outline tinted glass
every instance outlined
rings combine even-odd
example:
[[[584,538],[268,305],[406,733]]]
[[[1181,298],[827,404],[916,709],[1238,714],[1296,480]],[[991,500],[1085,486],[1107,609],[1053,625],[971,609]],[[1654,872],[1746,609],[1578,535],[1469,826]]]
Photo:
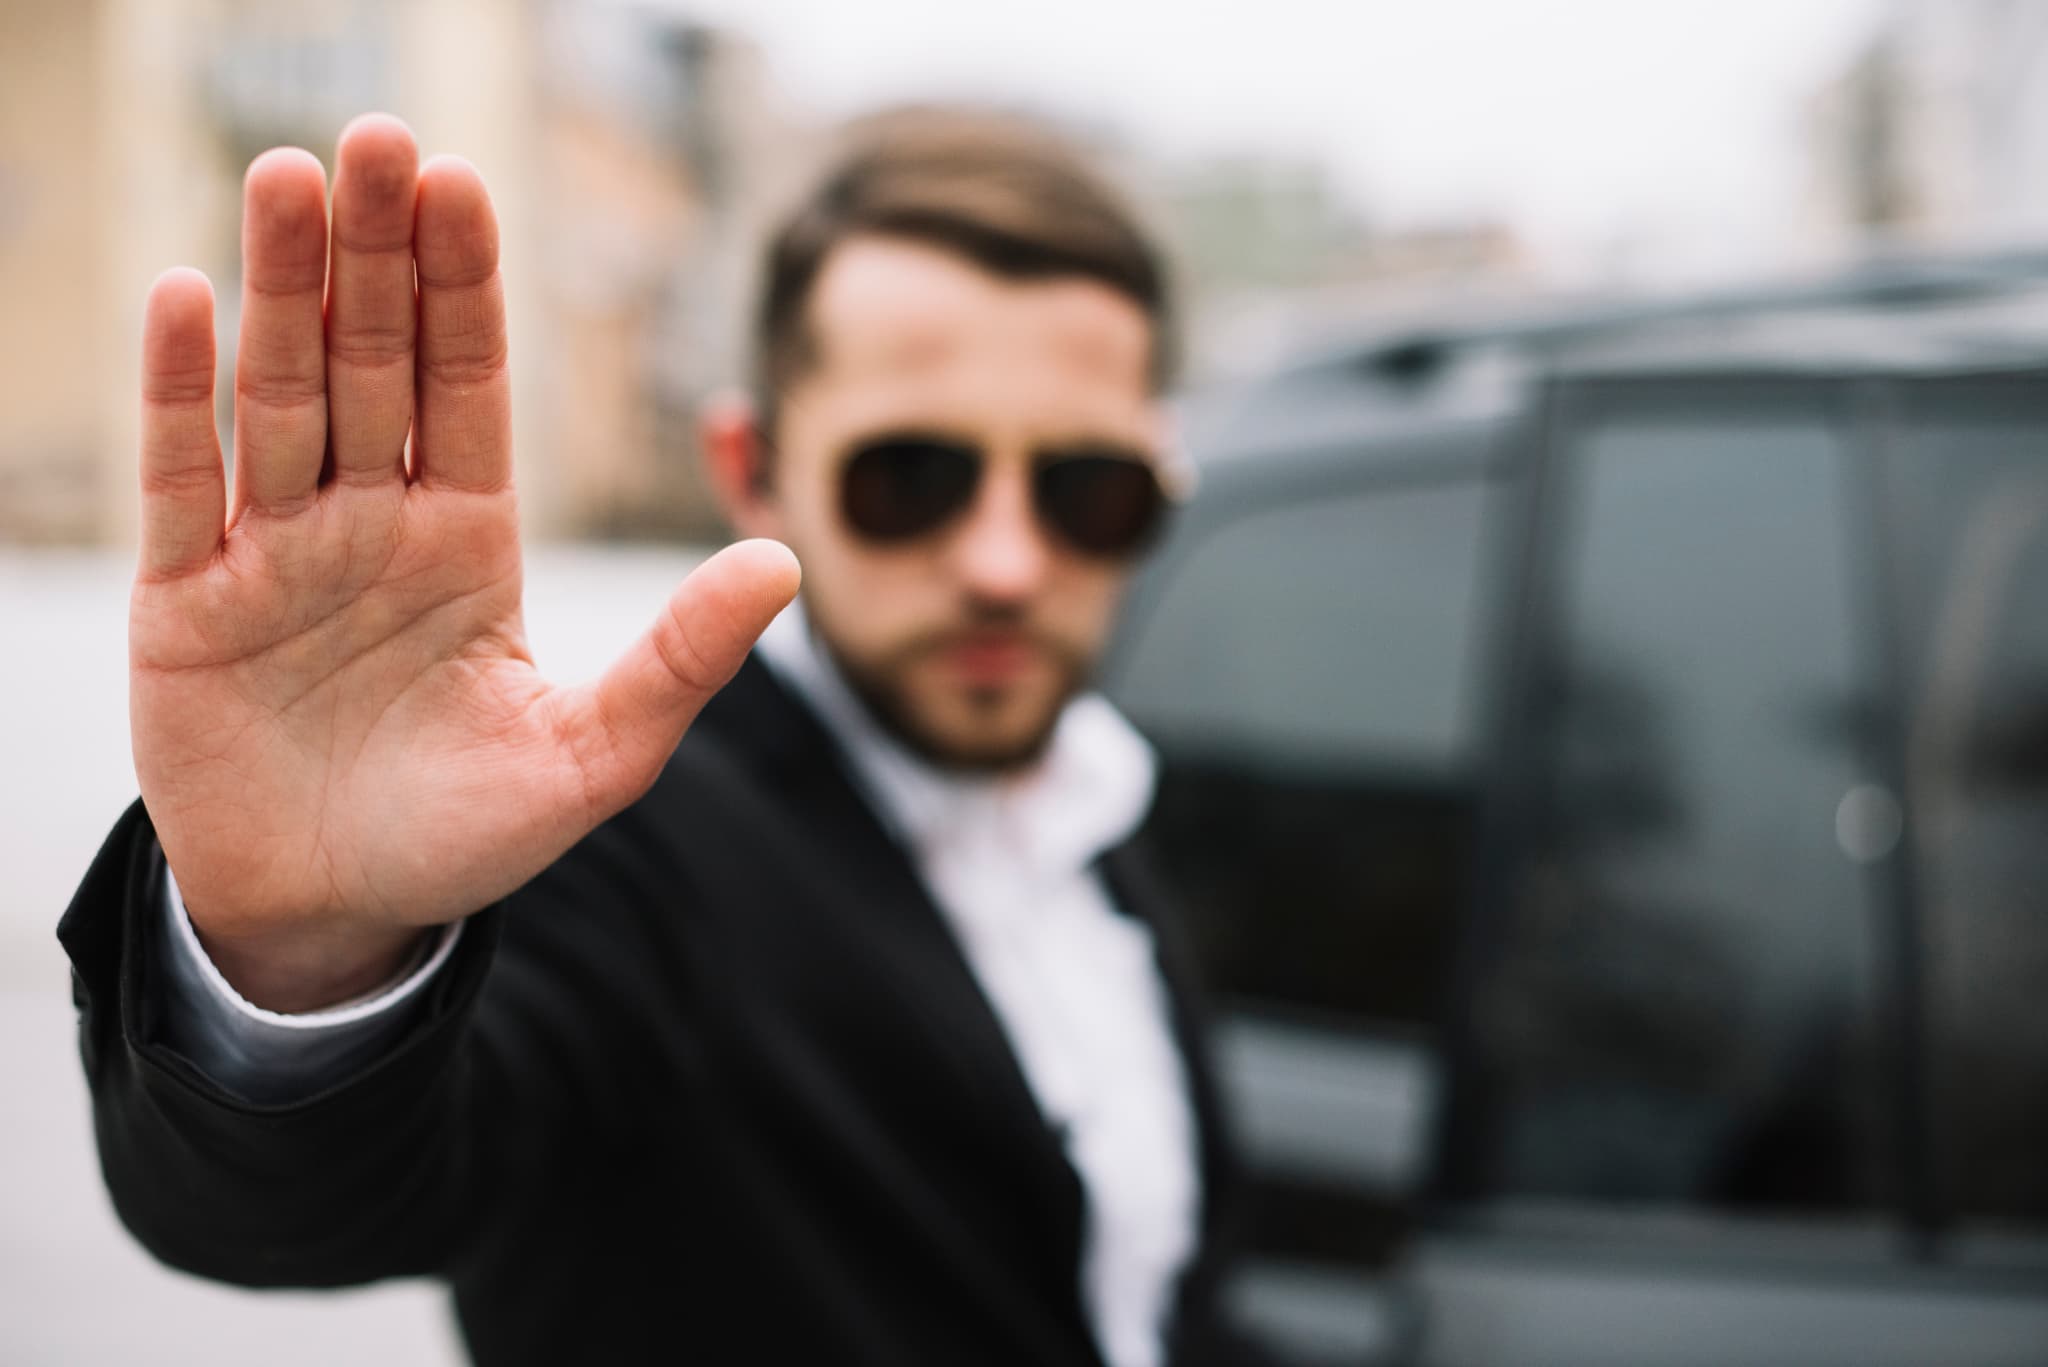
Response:
[[[1066,451],[1039,461],[1034,470],[1034,496],[1039,516],[1067,542],[1085,553],[1115,557],[1132,555],[1153,539],[1165,509],[1166,497],[1153,464],[1139,457],[1121,454]]]
[[[1242,515],[1196,533],[1153,611],[1141,620],[1111,692],[1159,747],[1164,766],[1150,831],[1187,915],[1213,991],[1247,1002],[1332,1013],[1343,1019],[1420,1022],[1431,1019],[1462,886],[1474,802],[1475,708],[1481,537],[1490,506],[1490,487],[1474,482],[1322,497]]]
[[[982,472],[982,455],[971,446],[941,438],[903,435],[878,438],[865,443],[850,454],[841,472],[841,509],[847,525],[861,535],[885,543],[929,534],[970,507]]]
[[[1740,396],[1681,413],[1645,403],[1582,425],[1557,448],[1546,550],[1554,577],[1532,694],[1533,779],[1518,859],[1475,1000],[1481,1189],[1496,1195],[1632,1203],[1829,1207],[1868,1202],[1881,1179],[1869,989],[1874,938],[1867,873],[1843,854],[1836,832],[1845,798],[1870,780],[1859,758],[1868,699],[1852,612],[1847,455],[1823,408]]]
[[[1937,1159],[1942,1196],[1963,1215],[2003,1221],[2048,1222],[2048,378],[1935,386],[1908,393],[1900,438],[1890,446],[1901,568],[1898,576],[1908,654],[1906,737],[1913,838],[1920,883]]]

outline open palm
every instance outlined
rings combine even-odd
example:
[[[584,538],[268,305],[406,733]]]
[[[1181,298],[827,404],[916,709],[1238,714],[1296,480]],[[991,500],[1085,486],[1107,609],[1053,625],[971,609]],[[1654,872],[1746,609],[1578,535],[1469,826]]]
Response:
[[[245,191],[243,315],[235,378],[235,485],[229,501],[213,419],[212,293],[201,275],[175,270],[157,281],[147,305],[143,369],[142,552],[131,608],[131,723],[140,790],[197,928],[232,980],[258,1003],[296,1010],[347,994],[387,968],[421,928],[472,912],[523,883],[651,783],[683,731],[796,589],[795,560],[774,543],[742,543],[713,558],[681,585],[653,628],[594,684],[554,689],[536,674],[524,641],[503,306],[495,220],[482,182],[466,164],[441,158],[420,167],[411,135],[394,120],[374,116],[353,123],[338,148],[330,233],[322,167],[305,152],[271,151],[251,166]]]

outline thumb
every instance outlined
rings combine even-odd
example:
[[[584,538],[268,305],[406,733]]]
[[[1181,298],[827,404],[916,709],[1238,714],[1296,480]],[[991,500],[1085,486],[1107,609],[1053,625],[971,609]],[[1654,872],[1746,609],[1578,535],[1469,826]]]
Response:
[[[704,704],[731,679],[762,632],[795,596],[800,579],[799,563],[786,546],[771,540],[746,540],[723,549],[692,572],[675,591],[654,624],[594,683],[566,692],[559,725],[578,767],[594,823],[608,817],[647,790]]]

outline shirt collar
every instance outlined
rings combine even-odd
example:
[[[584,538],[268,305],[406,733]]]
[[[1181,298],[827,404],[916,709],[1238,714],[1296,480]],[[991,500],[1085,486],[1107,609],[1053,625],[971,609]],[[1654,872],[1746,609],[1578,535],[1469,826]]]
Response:
[[[803,698],[840,742],[860,784],[900,839],[922,855],[967,845],[992,846],[1048,874],[1077,871],[1133,834],[1149,809],[1157,778],[1153,750],[1106,699],[1092,692],[1075,697],[1063,709],[1044,755],[1025,771],[999,776],[948,773],[919,758],[880,728],[811,631],[800,599],[779,615],[759,640],[758,650],[771,669]]]

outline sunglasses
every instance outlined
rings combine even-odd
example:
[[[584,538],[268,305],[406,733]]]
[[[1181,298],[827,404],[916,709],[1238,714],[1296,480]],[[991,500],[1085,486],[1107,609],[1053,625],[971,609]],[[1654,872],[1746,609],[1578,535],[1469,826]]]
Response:
[[[867,440],[853,449],[841,469],[841,512],[850,529],[878,545],[903,543],[938,532],[972,508],[988,462],[983,450],[969,442],[925,434],[893,434]],[[1107,558],[1129,557],[1152,542],[1162,524],[1170,497],[1153,462],[1120,450],[1079,447],[1039,453],[1031,467],[1032,506],[1040,525],[1058,541],[1083,554]]]

